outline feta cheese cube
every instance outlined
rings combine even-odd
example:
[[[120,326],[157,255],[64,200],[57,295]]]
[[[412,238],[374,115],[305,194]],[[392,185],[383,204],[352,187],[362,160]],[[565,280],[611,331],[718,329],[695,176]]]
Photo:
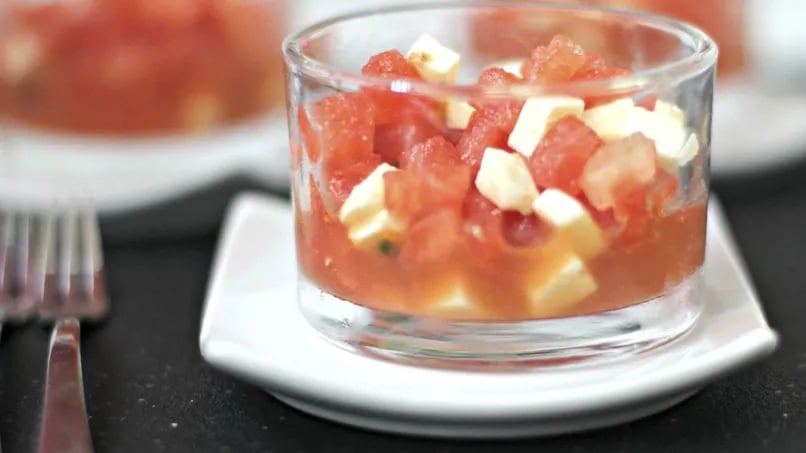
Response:
[[[606,141],[614,141],[624,137],[624,127],[627,119],[634,109],[635,105],[632,99],[628,98],[624,98],[586,110],[581,115],[581,119],[585,124],[596,132],[599,137]]]
[[[364,248],[378,248],[378,250],[385,253],[384,246],[384,241],[388,245],[393,244],[399,240],[404,230],[404,226],[394,219],[386,208],[380,210],[372,216],[361,221],[348,226],[348,236],[351,241],[358,246]]]
[[[448,99],[446,102],[446,124],[448,128],[455,129],[465,129],[467,126],[471,117],[475,110],[468,102],[454,99]]]
[[[658,150],[658,162],[663,169],[670,173],[675,174],[679,167],[685,166],[687,164],[696,156],[699,151],[700,147],[696,134],[692,133],[688,137],[682,147],[676,152],[662,153]]]
[[[422,34],[413,44],[406,56],[407,60],[415,66],[423,79],[430,82],[445,83],[451,83],[455,82],[458,74],[460,59],[460,55],[453,50],[443,45],[429,34]]]
[[[440,298],[428,308],[429,310],[436,315],[445,317],[458,316],[465,318],[473,315],[477,316],[481,314],[481,310],[468,296],[461,281],[456,283],[455,287],[446,292],[444,297]]]
[[[625,98],[587,110],[581,115],[581,119],[599,135],[604,141],[617,141],[638,131],[653,141],[655,145],[661,167],[670,172],[675,172],[678,167],[686,165],[697,153],[699,145],[695,136],[686,138],[685,121],[685,116],[681,109],[674,105],[663,101],[657,101],[655,110],[651,111],[635,105],[631,99]]]
[[[538,192],[525,161],[520,155],[495,148],[487,148],[484,153],[479,171],[475,180],[475,184],[479,191],[499,208],[503,210],[516,210],[526,215],[531,213],[533,200],[538,196]]]
[[[625,136],[638,132],[643,134],[654,142],[659,161],[667,171],[675,171],[679,165],[684,165],[687,161],[681,153],[687,137],[685,129],[677,120],[670,116],[660,113],[636,107],[626,119],[623,131]]]
[[[575,256],[570,256],[543,279],[530,291],[531,310],[533,315],[543,317],[554,316],[566,310],[596,292],[598,285],[587,270],[582,260]]]
[[[392,243],[397,242],[406,227],[392,217],[385,205],[384,174],[390,171],[398,171],[395,167],[382,162],[373,172],[357,185],[353,189],[339,211],[339,220],[347,227],[349,239],[355,244],[362,248],[379,247],[386,241]]]
[[[671,103],[666,102],[661,100],[657,100],[654,110],[656,112],[670,117],[676,120],[681,126],[685,125],[685,115],[683,111],[677,106]]]
[[[531,155],[549,127],[555,122],[563,117],[570,115],[579,116],[584,110],[584,101],[578,98],[563,96],[548,96],[528,99],[521,111],[514,128],[508,139],[508,145],[527,158]]]
[[[349,226],[350,225],[362,222],[375,215],[385,207],[384,174],[390,171],[398,171],[395,167],[385,163],[382,163],[369,175],[354,188],[342,206],[339,212],[339,218],[342,223]]]
[[[540,194],[533,204],[533,210],[539,217],[554,227],[570,244],[575,253],[584,259],[592,258],[603,250],[606,245],[605,237],[602,231],[582,204],[573,197],[557,189],[547,189]]]

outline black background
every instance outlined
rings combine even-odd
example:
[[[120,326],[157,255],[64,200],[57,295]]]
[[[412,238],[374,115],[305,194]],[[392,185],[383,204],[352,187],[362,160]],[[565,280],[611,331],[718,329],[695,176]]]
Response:
[[[568,436],[512,442],[466,443],[407,438],[361,431],[320,420],[286,407],[258,389],[208,367],[199,356],[198,329],[209,269],[223,209],[233,192],[255,186],[240,180],[228,181],[182,201],[125,217],[103,222],[108,285],[113,303],[113,315],[104,325],[84,330],[83,345],[86,396],[93,439],[98,452],[382,452],[386,453],[479,451],[484,452],[753,452],[806,452],[806,200],[806,162],[764,174],[716,181],[715,187],[723,202],[773,328],[781,334],[781,346],[774,355],[713,384],[683,404],[654,416],[622,426]],[[48,336],[44,328],[32,325],[4,329],[0,349],[0,428],[4,453],[31,452],[36,448]]]

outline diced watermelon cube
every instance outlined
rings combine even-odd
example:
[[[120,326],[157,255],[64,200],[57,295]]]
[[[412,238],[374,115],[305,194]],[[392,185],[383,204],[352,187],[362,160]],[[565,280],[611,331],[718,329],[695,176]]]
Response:
[[[654,111],[659,97],[656,95],[649,95],[642,98],[636,102],[636,105],[644,108],[650,111]]]
[[[536,244],[549,237],[551,230],[550,226],[543,222],[536,215],[530,215],[526,216],[516,211],[506,211],[502,213],[502,234],[504,239],[512,246],[531,246]]]
[[[355,186],[362,181],[380,165],[382,161],[379,155],[370,153],[371,154],[353,158],[338,165],[331,169],[331,171],[324,175],[326,189],[323,194],[324,201],[330,212],[337,212],[352,191]]]
[[[528,164],[534,180],[537,185],[542,188],[558,188],[574,196],[580,194],[579,181],[588,160],[598,148],[605,144],[594,131],[577,118],[572,116],[568,116],[561,119],[550,128],[542,139],[529,159]]]
[[[470,171],[462,165],[454,147],[440,135],[414,146],[400,155],[401,171],[385,174],[386,201],[387,207],[394,216],[404,222],[410,222],[427,211],[433,210],[438,207],[452,206],[457,207],[461,204],[470,185]]]
[[[431,121],[427,118],[420,116],[416,116],[406,120],[380,125],[376,127],[374,140],[374,151],[381,156],[384,162],[400,167],[400,155],[417,144],[425,141],[430,138],[443,133],[443,131],[439,124]]]
[[[477,111],[472,115],[467,128],[457,144],[457,149],[461,159],[467,166],[471,168],[473,174],[477,173],[486,147],[494,147],[502,149],[507,149],[507,141],[509,133],[498,124],[488,118],[481,112]]]
[[[363,90],[371,97],[376,107],[376,124],[382,125],[421,115],[429,116],[436,115],[438,104],[426,97],[403,93],[392,92],[387,89],[379,89],[367,88]],[[362,74],[377,77],[389,79],[410,79],[422,82],[422,78],[415,67],[397,50],[390,50],[372,56],[362,70]]]
[[[595,152],[586,163],[580,180],[580,185],[590,203],[598,210],[605,210],[619,207],[619,194],[616,188],[643,186],[654,179],[657,171],[656,156],[654,143],[641,133],[635,133],[623,139],[604,145]]]
[[[316,156],[315,148],[322,155],[324,162],[324,172],[326,176],[336,171],[346,171],[355,162],[366,158],[373,153],[374,132],[375,128],[374,120],[375,108],[365,93],[341,93],[326,97],[310,106],[307,110],[308,119],[310,127],[307,133],[303,131],[303,136],[307,135],[306,145],[312,158]]]
[[[408,62],[404,56],[397,50],[392,49],[372,56],[366,65],[364,65],[361,72],[365,75],[387,78],[409,78],[418,80],[422,80],[415,66]]]
[[[482,86],[505,86],[509,84],[522,83],[522,79],[516,75],[506,71],[499,67],[492,67],[484,70],[480,75],[477,83]]]
[[[420,219],[411,226],[408,237],[401,247],[400,257],[406,267],[411,266],[416,269],[426,265],[449,260],[454,251],[462,245],[461,236],[461,219],[458,208],[446,207],[432,212]]]
[[[469,241],[475,245],[474,251],[490,256],[499,254],[505,243],[502,233],[502,211],[473,187],[468,193],[463,203],[462,210],[464,221],[464,230]]]
[[[559,83],[568,82],[585,63],[586,59],[583,49],[569,38],[562,35],[556,35],[547,46],[538,46],[532,51],[530,57],[522,64],[521,73],[524,79],[531,82],[548,83]]]
[[[525,101],[517,100],[501,100],[479,99],[471,99],[470,103],[488,123],[493,124],[500,129],[508,134],[514,127]],[[504,87],[508,85],[522,83],[522,79],[499,68],[489,68],[482,72],[478,81],[478,85],[486,87]]]
[[[632,74],[631,70],[619,68],[608,67],[603,57],[593,54],[586,55],[585,63],[581,66],[573,76],[572,80],[578,81],[587,80],[604,80]]]
[[[574,75],[572,80],[576,81],[597,80],[605,80],[630,75],[634,72],[628,69],[608,67],[603,57],[593,54],[588,54],[585,63]],[[624,93],[609,95],[603,95],[585,96],[586,108],[590,108],[610,102],[624,96]]]

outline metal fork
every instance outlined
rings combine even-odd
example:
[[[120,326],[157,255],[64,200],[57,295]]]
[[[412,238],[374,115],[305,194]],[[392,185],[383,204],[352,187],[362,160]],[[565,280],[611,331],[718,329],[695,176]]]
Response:
[[[4,322],[17,323],[25,321],[33,315],[36,302],[34,295],[31,293],[29,284],[30,280],[31,228],[32,221],[30,215],[17,213],[3,208],[0,212],[0,330]]]
[[[84,397],[80,347],[80,321],[99,321],[106,316],[109,305],[104,282],[100,236],[97,219],[94,212],[70,210],[55,216],[47,216],[41,219],[39,241],[34,248],[40,252],[35,258],[35,275],[44,276],[40,281],[34,282],[31,286],[40,298],[38,314],[42,320],[54,323],[51,338],[39,444],[39,453],[89,453],[93,451]]]
[[[19,214],[7,208],[3,208],[0,212],[0,334],[4,323],[20,323],[26,321],[33,314],[36,302],[29,290],[29,271],[30,243],[29,228],[31,221],[30,216],[23,214]],[[0,450],[2,450],[2,441],[0,441]]]

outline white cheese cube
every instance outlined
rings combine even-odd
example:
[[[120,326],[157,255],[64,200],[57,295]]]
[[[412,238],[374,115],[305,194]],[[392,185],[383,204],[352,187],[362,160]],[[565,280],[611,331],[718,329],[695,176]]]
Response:
[[[422,34],[413,44],[406,56],[407,60],[415,66],[423,79],[429,82],[446,83],[451,83],[455,82],[458,74],[460,59],[460,55],[453,50],[443,45],[429,34]]]
[[[658,152],[658,162],[663,169],[672,174],[675,174],[679,167],[685,166],[687,164],[696,156],[699,151],[700,147],[696,134],[692,133],[689,136],[682,147],[675,153],[667,153],[665,154]]]
[[[404,226],[399,223],[390,215],[389,211],[384,208],[379,211],[374,215],[361,221],[348,226],[348,236],[351,241],[358,246],[364,248],[381,248],[384,241],[393,244],[398,241],[404,230]]]
[[[584,109],[584,101],[578,98],[563,96],[551,96],[528,99],[524,104],[514,128],[508,139],[508,145],[527,158],[531,155],[549,127],[555,122],[563,117],[570,115],[580,116]]]
[[[558,231],[570,244],[575,253],[584,259],[592,258],[603,250],[606,245],[605,236],[600,228],[582,204],[571,196],[557,189],[547,189],[540,194],[533,204],[534,212]]]
[[[654,110],[656,112],[670,117],[676,120],[681,126],[685,125],[685,115],[683,111],[677,106],[671,103],[666,102],[661,100],[657,100]]]
[[[487,148],[484,153],[479,171],[475,180],[475,184],[481,194],[490,200],[499,208],[503,210],[514,210],[526,215],[531,213],[533,200],[538,196],[538,191],[534,183],[525,161],[520,155],[495,148]]]
[[[467,126],[471,117],[475,110],[468,102],[454,99],[448,99],[446,102],[446,124],[449,129],[465,129]]]
[[[386,163],[382,163],[368,176],[364,180],[354,187],[352,191],[342,206],[339,212],[339,218],[342,223],[349,226],[354,224],[361,223],[385,208],[384,173],[398,170],[394,167]]]
[[[449,291],[441,298],[429,307],[429,311],[436,315],[446,317],[466,317],[474,315],[477,316],[481,314],[481,310],[468,296],[461,282],[458,282],[456,286]]]
[[[660,163],[667,171],[676,171],[678,165],[684,165],[687,161],[681,153],[687,137],[685,129],[677,120],[670,116],[636,107],[626,120],[623,131],[625,136],[638,132],[653,140]]]
[[[599,135],[600,138],[606,141],[614,141],[624,137],[623,130],[627,119],[634,109],[635,105],[632,99],[628,98],[624,98],[586,110],[581,115],[582,121]]]
[[[571,256],[530,291],[532,315],[541,317],[554,316],[563,312],[592,294],[598,289],[598,285],[587,270],[582,260],[575,256]]]

